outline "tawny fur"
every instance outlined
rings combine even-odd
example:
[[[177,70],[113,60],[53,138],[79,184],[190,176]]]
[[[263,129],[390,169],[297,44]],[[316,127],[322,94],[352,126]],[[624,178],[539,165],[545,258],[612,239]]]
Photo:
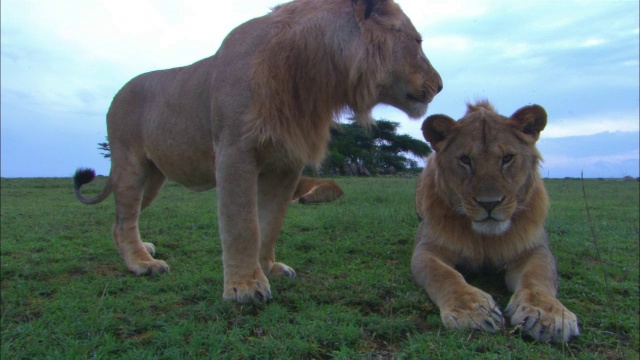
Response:
[[[297,202],[305,204],[317,204],[331,202],[340,198],[344,195],[344,191],[340,187],[335,181],[326,179],[319,179],[302,176],[300,179],[294,193],[292,202]]]
[[[345,0],[313,1],[305,0],[279,6],[272,16],[274,34],[262,49],[256,53],[251,74],[251,92],[256,95],[249,114],[250,131],[260,142],[283,144],[288,147],[287,152],[298,156],[306,163],[317,164],[323,159],[329,137],[329,130],[333,119],[343,111],[350,111],[366,127],[371,122],[370,111],[379,102],[392,102],[391,105],[401,106],[402,99],[381,99],[380,86],[389,87],[394,80],[390,77],[389,64],[409,61],[401,71],[410,76],[407,82],[409,93],[415,93],[426,103],[436,94],[441,83],[434,71],[425,70],[420,48],[406,43],[419,40],[420,36],[398,5],[390,1],[382,2],[372,16],[376,21],[363,19],[367,1],[355,1],[352,5]],[[362,37],[361,42],[353,44],[353,35]],[[399,36],[389,36],[396,31],[400,31]],[[417,117],[420,111],[411,114],[409,110],[409,115]],[[334,26],[327,26],[328,21],[334,22]],[[405,60],[396,58],[406,56]]]
[[[228,35],[215,55],[188,66],[145,73],[131,80],[115,95],[107,116],[107,122],[111,153],[111,172],[104,190],[92,199],[80,195],[80,186],[91,180],[86,170],[79,171],[75,187],[76,195],[83,203],[94,204],[103,200],[113,191],[116,199],[116,219],[113,229],[114,241],[129,270],[137,274],[156,273],[170,270],[166,262],[152,258],[155,246],[141,241],[137,225],[140,212],[154,200],[168,178],[198,192],[217,187],[219,229],[223,251],[224,283],[223,299],[259,303],[271,298],[268,278],[283,276],[295,277],[294,269],[275,261],[275,244],[304,164],[317,164],[323,158],[334,118],[343,111],[352,112],[365,126],[370,120],[370,111],[378,102],[395,106],[414,118],[423,116],[430,101],[442,87],[442,81],[421,50],[419,34],[395,2],[387,0],[298,0],[277,7],[270,13],[240,25]]]
[[[556,299],[557,283],[556,264],[549,247],[544,226],[548,205],[547,194],[538,169],[540,157],[535,144],[546,124],[547,116],[543,108],[537,105],[523,107],[508,118],[497,114],[489,102],[482,101],[469,106],[466,115],[457,122],[444,115],[433,115],[426,119],[422,128],[426,140],[430,142],[435,151],[419,178],[416,197],[416,209],[422,220],[418,229],[411,267],[414,280],[425,289],[429,296],[439,308],[444,325],[451,328],[471,328],[494,332],[501,328],[503,321],[502,313],[490,295],[466,283],[458,268],[473,271],[491,269],[498,271],[506,269],[506,282],[513,295],[505,311],[513,326],[521,326],[521,331],[540,341],[565,342],[579,334],[577,318]]]

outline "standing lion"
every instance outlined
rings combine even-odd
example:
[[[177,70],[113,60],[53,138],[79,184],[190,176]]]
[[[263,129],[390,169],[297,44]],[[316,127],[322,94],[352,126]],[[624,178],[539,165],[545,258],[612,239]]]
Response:
[[[275,261],[275,243],[303,166],[320,163],[325,153],[333,119],[344,111],[351,112],[363,125],[371,122],[370,111],[378,103],[390,104],[415,118],[425,115],[428,104],[442,88],[442,81],[422,51],[421,38],[409,19],[392,0],[299,0],[276,7],[271,13],[240,25],[228,35],[216,54],[188,66],[145,73],[131,80],[116,94],[106,117],[111,154],[111,172],[103,191],[92,199],[80,195],[80,187],[93,179],[93,170],[77,170],[74,180],[76,197],[85,204],[95,204],[103,200],[113,191],[116,203],[116,219],[112,230],[115,243],[129,270],[136,274],[156,273],[170,270],[165,262],[154,258],[154,244],[140,241],[138,226],[139,213],[151,203],[169,178],[196,192],[217,187],[219,229],[223,250],[224,284],[223,299],[243,302],[261,303],[271,298],[269,280],[284,275],[293,278],[296,274],[291,267]]]
[[[419,178],[416,197],[416,209],[422,220],[417,231],[411,269],[415,282],[424,288],[431,299],[439,307],[443,324],[449,328],[472,328],[492,332],[498,331],[503,323],[503,316],[490,294],[468,284],[458,270],[477,271],[485,269],[505,270],[507,287],[514,293],[505,311],[513,326],[518,326],[522,332],[539,341],[568,342],[571,337],[579,335],[577,317],[556,299],[557,287],[556,263],[550,250],[544,226],[548,205],[548,199],[538,168],[541,156],[534,145],[547,123],[547,113],[538,105],[526,106],[518,110],[509,118],[499,115],[488,102],[482,101],[475,105],[470,105],[465,116],[457,122],[443,114],[427,117],[422,126],[423,135],[435,151]]]

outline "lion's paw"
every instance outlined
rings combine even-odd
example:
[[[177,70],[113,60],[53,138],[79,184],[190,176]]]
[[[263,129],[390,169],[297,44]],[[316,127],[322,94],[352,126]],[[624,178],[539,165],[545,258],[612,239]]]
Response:
[[[291,279],[293,279],[296,277],[296,273],[294,269],[282,263],[274,263],[267,275],[269,279],[275,279],[280,277],[285,276]]]
[[[156,252],[156,248],[154,244],[149,242],[144,242],[142,243],[144,247],[151,256],[154,256]]]
[[[135,263],[129,264],[127,266],[130,271],[137,275],[152,275],[157,274],[163,272],[169,272],[170,270],[169,266],[164,261],[160,260],[153,259],[148,261],[139,261]]]
[[[224,288],[223,299],[227,301],[234,301],[242,304],[249,303],[253,303],[258,305],[263,304],[272,298],[269,282],[265,277],[261,277],[261,279],[255,279],[231,281],[225,281]]]
[[[441,310],[441,318],[444,324],[447,328],[456,329],[469,328],[494,333],[500,330],[503,325],[503,317],[497,305],[490,295],[478,289],[474,289],[474,291],[456,296],[450,302],[450,304],[445,304]]]
[[[554,297],[546,295],[540,296],[518,296],[514,295],[512,298],[505,311],[506,315],[510,317],[510,322],[512,326],[516,326],[520,331],[538,341],[544,342],[567,343],[571,338],[580,335],[577,317],[558,300]]]

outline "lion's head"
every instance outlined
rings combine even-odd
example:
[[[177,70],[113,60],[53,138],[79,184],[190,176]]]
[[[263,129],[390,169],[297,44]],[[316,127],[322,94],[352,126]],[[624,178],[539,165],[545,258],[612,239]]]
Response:
[[[430,63],[422,49],[422,37],[397,4],[392,1],[357,1],[354,10],[356,14],[365,14],[358,18],[364,41],[354,55],[355,60],[350,69],[350,85],[354,91],[365,83],[369,88],[369,102],[382,102],[393,106],[403,111],[412,118],[419,118],[426,113],[428,104],[443,87],[442,80]],[[374,104],[369,103],[363,110],[368,112]],[[367,19],[367,8],[369,8],[370,14]],[[367,73],[361,70],[368,69]],[[353,103],[358,103],[356,98]]]
[[[415,119],[426,114],[428,104],[442,88],[442,80],[428,60],[421,47],[422,38],[409,19],[395,2],[390,0],[331,0],[327,1],[299,0],[278,6],[267,18],[272,24],[269,40],[257,52],[251,71],[253,102],[249,120],[251,131],[260,141],[286,145],[288,152],[308,163],[319,163],[324,155],[332,121],[345,110],[353,113],[363,126],[371,124],[371,109],[380,102],[396,107]]]
[[[535,146],[541,131],[546,127],[547,115],[544,109],[537,105],[526,106],[518,110],[510,117],[500,116],[486,100],[473,105],[469,105],[466,115],[458,122],[445,115],[432,115],[425,120],[422,126],[423,136],[434,147],[435,153],[428,166],[435,166],[436,189],[430,189],[444,197],[455,212],[468,218],[472,224],[472,228],[476,233],[484,235],[501,235],[510,228],[514,215],[527,208],[532,187],[538,184],[539,174],[538,165],[541,157]]]

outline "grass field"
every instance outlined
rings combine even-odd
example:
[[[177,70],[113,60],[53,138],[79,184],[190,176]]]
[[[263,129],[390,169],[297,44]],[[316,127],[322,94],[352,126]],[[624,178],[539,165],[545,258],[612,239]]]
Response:
[[[94,207],[78,203],[71,192],[71,179],[1,179],[1,359],[173,359],[184,358],[279,359],[327,358],[346,359],[424,359],[428,358],[527,359],[531,358],[632,359],[639,358],[639,188],[638,183],[613,180],[584,180],[594,233],[586,212],[581,180],[546,180],[552,201],[548,230],[560,273],[559,299],[579,317],[582,335],[566,346],[542,344],[524,338],[510,328],[494,335],[468,331],[446,331],[441,325],[439,314],[422,289],[413,284],[408,270],[414,235],[418,224],[413,205],[415,179],[391,178],[336,178],[347,194],[338,202],[317,206],[291,205],[277,248],[278,258],[294,268],[299,276],[294,280],[282,279],[271,282],[274,300],[262,307],[242,306],[222,301],[222,264],[215,205],[215,191],[194,194],[175,184],[168,184],[156,202],[141,215],[141,237],[156,244],[158,258],[168,261],[172,273],[148,277],[129,275],[111,240],[111,226],[114,215],[113,197]],[[490,292],[503,308],[510,298],[501,279],[472,277],[468,281]],[[97,192],[105,178],[101,178],[85,190]]]

